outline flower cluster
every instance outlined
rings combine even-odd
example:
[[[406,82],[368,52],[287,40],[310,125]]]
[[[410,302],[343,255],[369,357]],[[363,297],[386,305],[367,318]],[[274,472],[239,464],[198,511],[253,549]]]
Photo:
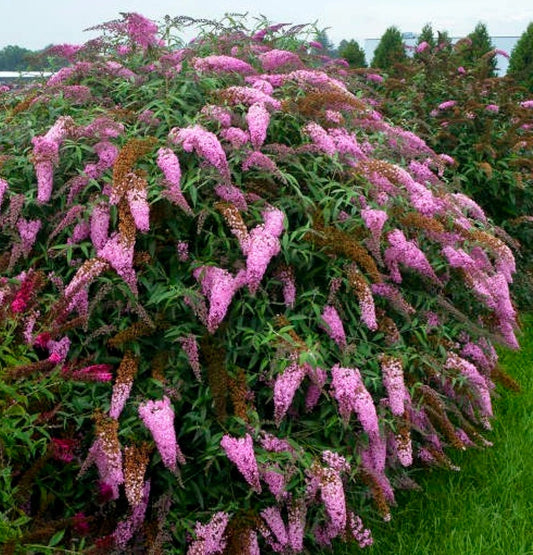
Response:
[[[165,396],[162,400],[156,401],[146,401],[140,404],[138,410],[139,415],[145,425],[151,433],[161,456],[164,465],[171,470],[175,470],[177,463],[185,464],[185,459],[177,443],[174,425],[174,411],[169,398]]]
[[[259,471],[254,453],[252,437],[247,433],[243,438],[234,438],[228,435],[224,435],[220,444],[224,450],[229,460],[235,464],[245,479],[256,493],[261,493],[261,486],[259,480]]]

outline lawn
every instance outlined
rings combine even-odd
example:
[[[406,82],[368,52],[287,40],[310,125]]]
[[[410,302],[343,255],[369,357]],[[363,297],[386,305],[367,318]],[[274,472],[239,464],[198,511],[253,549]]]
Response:
[[[521,384],[522,391],[518,393],[497,387],[499,395],[494,404],[495,419],[492,432],[487,436],[495,445],[491,448],[452,454],[453,461],[462,468],[460,472],[437,470],[431,472],[423,471],[418,482],[423,487],[423,492],[407,492],[397,496],[398,504],[390,523],[368,522],[374,533],[374,546],[366,552],[370,555],[403,554],[460,555],[533,554],[533,527],[531,523],[533,510],[533,314],[522,319],[521,351],[517,352],[500,349],[500,360],[502,367]],[[353,553],[361,551],[340,547],[338,553]]]

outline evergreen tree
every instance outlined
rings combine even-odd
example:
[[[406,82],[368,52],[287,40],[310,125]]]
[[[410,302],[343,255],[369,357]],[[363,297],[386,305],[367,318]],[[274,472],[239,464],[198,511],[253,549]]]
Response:
[[[400,30],[393,26],[387,29],[381,38],[379,43],[375,51],[372,63],[372,67],[381,69],[393,74],[395,66],[408,60]]]
[[[0,71],[24,71],[30,69],[28,58],[28,55],[32,54],[31,50],[14,45],[9,45],[0,50]]]
[[[422,29],[418,37],[417,42],[417,46],[426,41],[433,49],[436,45],[436,42],[431,24],[427,23]]]
[[[528,25],[526,30],[521,36],[512,51],[509,63],[508,75],[513,76],[517,82],[527,88],[531,92],[533,92],[533,22]]]
[[[349,40],[351,41],[342,40],[339,45],[338,51],[338,55],[343,58],[349,63],[351,67],[367,67],[364,50],[360,46],[356,40]]]
[[[334,45],[329,38],[327,33],[325,29],[323,30],[317,31],[315,35],[314,40],[322,45],[324,54],[331,56],[336,56],[337,52]]]
[[[487,64],[486,71],[486,77],[492,77],[496,75],[497,62],[495,56],[488,58],[483,58],[484,55],[495,49],[485,24],[480,22],[476,26],[473,32],[466,36],[466,40],[459,46],[458,53],[459,65],[472,68],[480,65],[481,62]]]

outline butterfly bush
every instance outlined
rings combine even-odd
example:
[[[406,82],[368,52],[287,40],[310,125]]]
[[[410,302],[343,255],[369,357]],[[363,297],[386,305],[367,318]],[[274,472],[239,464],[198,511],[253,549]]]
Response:
[[[4,371],[11,385],[51,379],[51,395],[36,402],[34,421],[50,427],[21,477],[48,476],[38,487],[51,489],[52,506],[40,506],[31,484],[21,493],[20,508],[36,524],[54,521],[38,532],[48,539],[63,525],[65,550],[76,543],[75,514],[86,514],[86,545],[117,552],[222,553],[315,552],[319,547],[352,541],[362,548],[373,544],[368,522],[377,516],[389,520],[396,491],[427,465],[453,468],[453,448],[484,446],[493,413],[491,399],[498,380],[510,382],[497,365],[496,342],[517,348],[517,314],[509,288],[515,273],[512,239],[493,226],[480,206],[442,178],[453,159],[433,151],[423,139],[383,118],[371,87],[383,87],[382,76],[352,74],[309,47],[298,27],[199,26],[197,39],[174,50],[176,28],[193,22],[186,18],[166,19],[164,29],[138,14],[123,14],[122,19],[96,27],[105,33],[82,48],[67,50],[72,63],[38,86],[2,92],[0,152],[0,321],[30,354]],[[89,88],[83,102],[58,90],[78,86]],[[30,527],[16,542],[31,544],[36,532]],[[486,117],[499,118],[503,112],[489,109]],[[458,109],[449,103],[439,113]]]

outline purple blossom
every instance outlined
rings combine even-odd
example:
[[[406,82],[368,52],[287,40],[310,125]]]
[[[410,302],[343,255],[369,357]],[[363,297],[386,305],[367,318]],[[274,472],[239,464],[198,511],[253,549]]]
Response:
[[[446,109],[454,107],[457,103],[455,100],[449,100],[443,102],[438,105],[438,109],[441,110],[446,110]]]
[[[314,122],[310,122],[305,125],[303,129],[306,134],[309,135],[314,144],[321,150],[330,156],[334,156],[336,154],[337,150],[335,142],[329,135],[326,130],[321,127],[320,125]]]
[[[158,450],[161,456],[163,464],[171,470],[175,470],[177,463],[185,464],[185,459],[177,443],[174,425],[174,411],[169,398],[165,396],[162,400],[153,401],[149,400],[140,404],[138,408],[138,413],[144,424],[152,434]]]
[[[434,271],[423,252],[412,241],[408,241],[401,230],[396,229],[388,234],[387,238],[390,245],[385,252],[384,256],[384,260],[390,271],[391,275],[391,279],[397,283],[401,283],[402,279],[399,269],[399,263],[414,270],[438,283],[440,283]]]
[[[126,23],[126,31],[130,39],[144,50],[151,46],[158,46],[162,44],[157,37],[158,28],[156,24],[141,15],[137,13],[128,13],[125,15]]]
[[[242,163],[242,170],[247,171],[253,167],[275,174],[280,174],[279,169],[273,160],[272,160],[267,156],[262,153],[257,151],[253,151]]]
[[[330,521],[330,537],[334,537],[340,533],[345,529],[347,516],[346,513],[346,504],[343,484],[338,472],[331,468],[322,468],[321,473],[320,487],[321,498]]]
[[[217,195],[224,200],[233,204],[240,210],[245,211],[249,208],[245,197],[241,190],[237,187],[233,185],[221,185],[216,186],[214,190]]]
[[[533,99],[529,100],[528,100],[521,102],[520,101],[520,106],[524,108],[533,108]]]
[[[355,515],[351,510],[348,514],[348,524],[347,526],[352,536],[358,544],[361,549],[371,546],[373,543],[373,539],[370,530],[365,528],[360,517]]]
[[[182,193],[180,185],[181,177],[181,170],[178,158],[170,148],[161,148],[158,150],[157,165],[163,171],[165,178],[165,182],[167,189],[164,194],[173,202],[189,214],[193,213]]]
[[[305,504],[302,500],[298,500],[298,501],[291,503],[288,510],[288,520],[287,531],[288,543],[292,550],[297,553],[301,552],[303,549],[303,543],[305,527],[305,523],[307,508]]]
[[[216,135],[206,130],[199,125],[196,125],[184,128],[172,128],[168,136],[174,143],[182,145],[183,149],[187,152],[195,151],[199,155],[204,158],[213,166],[218,169],[223,176],[229,179],[229,168],[225,153]]]
[[[323,308],[322,319],[326,325],[324,328],[328,334],[337,344],[342,349],[346,348],[346,337],[343,325],[336,309],[333,306],[327,305]]]
[[[291,65],[301,66],[301,59],[293,52],[287,51],[285,50],[273,49],[258,56],[265,71],[272,71],[282,66]]]
[[[279,237],[283,230],[283,225],[284,213],[277,209],[271,208],[263,212],[264,224],[255,227],[243,241],[241,246],[243,252],[246,256],[246,282],[251,293],[255,293],[272,258],[280,252],[280,244]]]
[[[260,525],[260,529],[267,542],[275,552],[281,552],[287,545],[289,540],[288,539],[287,531],[278,507],[269,507],[262,510],[260,514],[268,526],[268,528]],[[274,534],[274,538],[272,537],[272,533]]]
[[[189,547],[186,555],[212,555],[222,553],[226,547],[227,542],[224,534],[229,520],[229,515],[224,512],[217,512],[212,517],[208,524],[195,523],[195,532],[196,538]]]
[[[130,516],[125,520],[119,522],[116,529],[113,534],[113,538],[117,547],[119,547],[122,551],[126,549],[127,544],[131,539],[135,533],[141,526],[145,518],[146,509],[148,505],[150,489],[150,482],[149,480],[144,483],[141,501],[134,507]]]
[[[355,134],[349,132],[345,129],[339,128],[329,129],[328,133],[334,142],[336,150],[339,154],[343,154],[351,157],[356,160],[366,159],[367,157],[360,145],[358,143]]]
[[[179,341],[187,357],[187,358],[197,380],[201,382],[202,380],[200,363],[199,362],[199,354],[197,341],[195,336],[190,334],[185,337],[181,338]]]
[[[344,472],[351,472],[351,467],[344,457],[336,453],[329,450],[322,451],[322,459],[324,463],[334,470],[339,473]]]
[[[16,224],[22,243],[22,250],[25,256],[29,254],[35,242],[37,235],[41,228],[42,224],[41,220],[26,220],[22,217],[17,220]]]
[[[106,383],[112,380],[111,369],[112,371],[112,365],[106,364],[95,364],[83,368],[66,373],[68,377],[74,380],[84,382],[97,382]]]
[[[3,199],[5,194],[9,187],[8,183],[4,179],[0,178],[0,207],[1,209]]]
[[[381,367],[383,374],[383,383],[388,395],[389,404],[392,414],[398,416],[402,416],[405,410],[404,403],[407,393],[404,381],[402,361],[398,358],[387,356],[381,357]]]
[[[224,129],[220,132],[220,136],[231,144],[235,148],[240,148],[251,140],[248,132],[237,127],[228,127],[230,128]]]
[[[486,104],[485,110],[492,113],[498,113],[500,108],[499,107],[498,105],[492,104],[488,104],[487,106]]]
[[[191,64],[198,71],[206,72],[211,71],[218,73],[223,72],[234,72],[244,75],[256,73],[253,67],[249,64],[238,58],[222,55],[212,55],[202,58],[193,58]]]
[[[219,122],[224,128],[230,127],[231,123],[231,112],[227,109],[223,107],[215,105],[207,105],[202,108],[200,113],[203,114],[212,120]]]
[[[108,262],[111,266],[124,280],[130,287],[135,294],[137,292],[136,279],[136,275],[133,267],[134,241],[129,245],[119,232],[116,232],[110,236],[104,245],[97,253],[99,258]]]
[[[261,493],[261,487],[259,479],[259,472],[253,448],[253,441],[251,436],[247,433],[243,438],[233,438],[227,434],[222,437],[221,445],[230,461],[234,463],[245,479],[256,493]]]
[[[388,216],[386,212],[382,210],[376,209],[365,208],[361,210],[361,215],[363,219],[365,226],[371,231],[373,239],[376,245],[379,245],[379,241],[384,224],[387,220]]]
[[[284,302],[287,307],[293,307],[295,302],[296,294],[296,288],[294,276],[294,272],[290,268],[286,267],[279,270],[276,275],[277,279],[281,281],[283,288],[283,294]]]
[[[284,371],[276,377],[274,388],[274,404],[275,408],[274,415],[275,421],[278,426],[292,403],[294,396],[301,384],[306,374],[306,367],[299,364],[295,357],[291,357],[294,358]]]
[[[206,296],[209,302],[209,312],[207,318],[207,328],[210,333],[214,333],[224,318],[235,293],[242,286],[240,274],[234,277],[226,270],[212,266],[202,266],[193,270],[193,275],[197,281],[201,284],[202,293]]]
[[[88,221],[82,220],[76,224],[72,232],[72,236],[67,240],[67,244],[78,244],[90,237],[90,225]]]
[[[124,483],[124,478],[122,468],[122,453],[119,447],[117,450],[114,445],[107,441],[105,437],[97,437],[90,449],[80,471],[81,474],[93,463],[96,465],[100,479],[109,491],[111,499],[116,500],[119,496],[119,486]]]
[[[407,467],[411,466],[413,462],[413,453],[411,437],[410,432],[407,432],[407,436],[400,434],[396,434],[394,437],[394,448],[399,461],[402,466]]]
[[[176,245],[176,249],[178,257],[179,262],[185,262],[190,259],[189,258],[189,245],[187,241],[178,241]]]
[[[426,49],[430,47],[430,44],[426,41],[422,41],[421,43],[416,46],[415,51],[416,53],[420,53],[426,50]]]
[[[144,180],[138,178],[134,175],[132,175],[133,184],[138,186],[128,187],[126,194],[126,198],[136,227],[139,231],[147,232],[149,229],[149,206],[147,200],[147,189]]]
[[[288,494],[285,488],[286,484],[285,475],[281,470],[277,464],[275,467],[269,467],[261,472],[261,476],[262,480],[266,483],[270,491],[277,501],[280,501],[285,498]]]
[[[255,150],[257,149],[263,144],[265,140],[270,119],[270,114],[263,104],[257,103],[251,105],[247,112],[246,119],[248,125],[251,143]]]
[[[358,369],[346,368],[341,368],[338,364],[331,369],[332,377],[332,393],[338,404],[339,411],[343,419],[347,422],[352,412],[356,413],[366,433],[374,436],[379,435],[379,423],[372,397],[365,387]]]
[[[484,223],[487,223],[487,219],[485,214],[481,207],[473,200],[467,196],[461,193],[452,193],[452,197],[460,208],[464,208],[468,211],[468,215]]]
[[[281,107],[281,103],[269,95],[255,88],[251,87],[234,86],[226,89],[225,92],[234,104],[243,104],[249,106],[257,103],[262,104],[275,110],[279,110]]]
[[[373,73],[368,73],[366,76],[367,80],[372,81],[378,83],[382,83],[384,79],[381,75]]]
[[[50,356],[55,358],[53,359],[58,362],[63,362],[65,361],[69,351],[71,342],[67,336],[62,337],[59,341],[49,340],[46,346],[49,352]]]
[[[272,452],[278,453],[285,452],[293,452],[294,450],[290,443],[286,439],[281,439],[273,435],[263,431],[261,436],[260,443],[261,447],[267,451]]]
[[[81,288],[86,287],[99,275],[107,268],[107,264],[105,261],[97,259],[92,259],[82,265],[78,270],[67,287],[65,289],[64,294],[66,298],[74,296]]]
[[[482,375],[472,363],[460,357],[454,353],[449,353],[444,367],[448,369],[457,369],[465,376],[470,383],[478,398],[478,402],[481,410],[484,417],[492,417],[492,408],[489,387],[487,383],[487,379]]]
[[[103,248],[108,239],[109,225],[110,221],[109,204],[102,202],[96,205],[93,209],[90,220],[90,235],[92,243],[97,251]]]

